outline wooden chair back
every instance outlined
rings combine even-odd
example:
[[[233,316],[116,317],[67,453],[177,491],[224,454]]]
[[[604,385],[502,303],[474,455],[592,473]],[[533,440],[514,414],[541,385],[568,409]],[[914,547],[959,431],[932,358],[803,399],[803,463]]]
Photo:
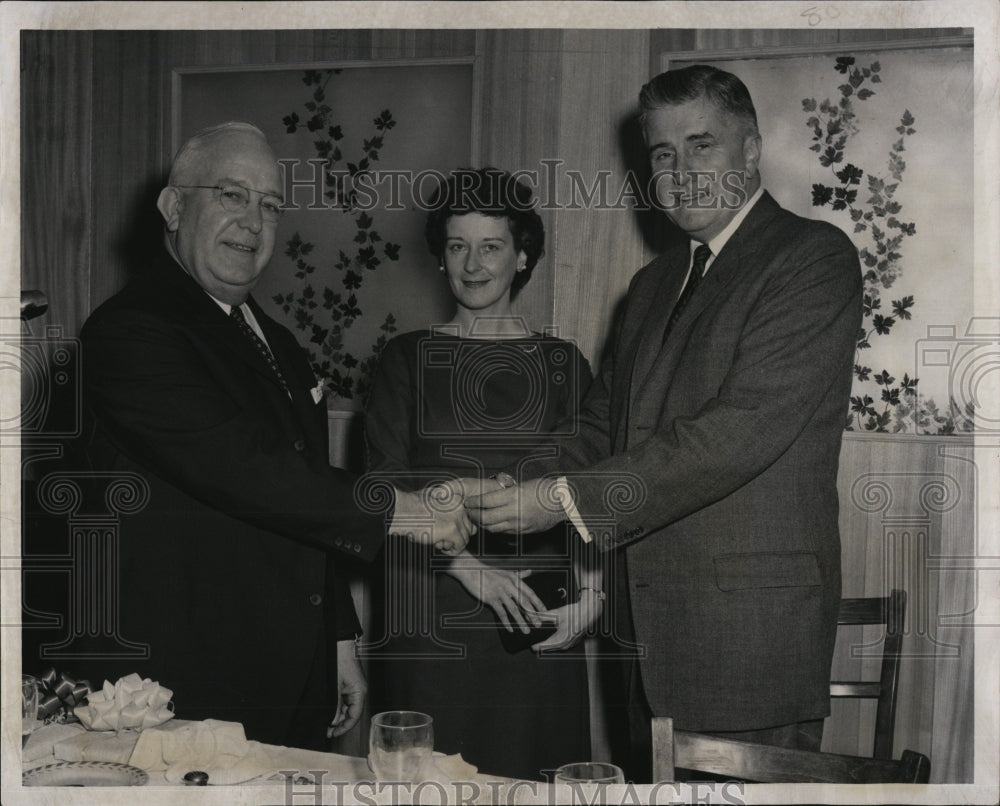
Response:
[[[873,757],[877,759],[892,759],[892,754],[898,691],[903,631],[906,608],[906,592],[894,588],[887,597],[851,598],[842,599],[838,619],[838,625],[885,625],[885,636],[883,645],[880,677],[878,681],[832,681],[830,688],[831,698],[864,698],[877,700]]]
[[[905,749],[899,761],[788,749],[716,737],[711,735],[674,729],[672,718],[656,717],[652,719],[653,781],[675,781],[675,768],[707,773],[717,776],[731,776],[735,780],[762,783],[928,783],[930,774],[930,761],[925,755]]]

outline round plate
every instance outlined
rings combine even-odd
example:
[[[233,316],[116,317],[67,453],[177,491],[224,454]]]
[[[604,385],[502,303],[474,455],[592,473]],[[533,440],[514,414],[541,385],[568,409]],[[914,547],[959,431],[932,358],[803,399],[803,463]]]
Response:
[[[22,779],[23,786],[140,786],[147,784],[148,776],[146,772],[134,766],[111,762],[88,761],[60,762],[46,765],[23,772]]]

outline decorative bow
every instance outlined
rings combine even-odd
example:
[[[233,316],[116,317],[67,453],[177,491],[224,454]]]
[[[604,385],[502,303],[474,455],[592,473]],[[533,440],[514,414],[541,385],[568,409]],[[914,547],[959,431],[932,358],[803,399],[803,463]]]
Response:
[[[75,710],[75,715],[88,730],[115,730],[134,729],[141,730],[161,724],[175,716],[169,706],[173,692],[156,682],[133,673],[119,679],[115,684],[105,681],[102,690],[91,693],[85,706],[78,706]]]
[[[38,719],[46,722],[59,721],[66,715],[73,713],[73,709],[82,702],[92,690],[90,683],[86,680],[77,681],[63,673],[57,674],[54,668],[49,668],[39,679],[39,696]]]

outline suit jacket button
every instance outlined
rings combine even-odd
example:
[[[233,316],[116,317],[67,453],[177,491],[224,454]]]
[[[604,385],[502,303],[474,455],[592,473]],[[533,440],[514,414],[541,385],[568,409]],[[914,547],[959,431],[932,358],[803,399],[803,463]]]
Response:
[[[315,593],[309,596],[309,601],[311,605],[317,606],[322,604],[323,598],[320,594]]]
[[[298,452],[301,452],[305,450],[305,441],[300,439],[295,441],[293,445],[294,449]]]

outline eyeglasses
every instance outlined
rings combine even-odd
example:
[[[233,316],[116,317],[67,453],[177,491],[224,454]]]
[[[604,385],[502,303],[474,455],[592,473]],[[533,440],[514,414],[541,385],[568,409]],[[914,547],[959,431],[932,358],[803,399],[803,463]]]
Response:
[[[246,210],[250,204],[251,192],[260,194],[262,198],[259,203],[261,214],[263,219],[270,222],[278,222],[284,213],[283,202],[280,198],[268,193],[239,185],[213,186],[197,185],[174,185],[174,187],[185,189],[205,189],[216,190],[220,191],[219,200],[222,207],[229,212],[240,213]]]

